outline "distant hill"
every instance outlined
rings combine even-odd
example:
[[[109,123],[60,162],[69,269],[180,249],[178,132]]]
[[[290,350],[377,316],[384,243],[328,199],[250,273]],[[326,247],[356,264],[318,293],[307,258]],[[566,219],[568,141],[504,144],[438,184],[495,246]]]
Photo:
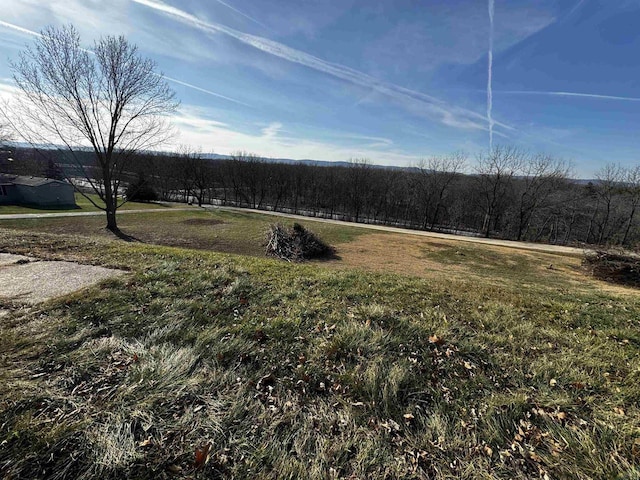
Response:
[[[323,167],[335,166],[342,167],[348,167],[351,163],[347,161],[332,161],[308,159],[270,158],[258,156],[261,160],[272,163],[279,163],[293,165],[298,164]],[[70,166],[68,155],[64,153],[64,148],[59,151],[55,147],[45,146],[40,146],[41,152],[45,152],[56,162]],[[93,152],[90,148],[81,148],[76,151],[76,159],[82,164],[86,166],[93,165],[94,161]],[[201,157],[214,161],[232,160],[233,156],[213,153],[203,153]],[[371,168],[381,169],[415,171],[416,167],[410,167],[380,165],[372,163]],[[586,185],[590,183],[598,184],[600,180],[594,179],[569,179],[577,184]],[[33,149],[30,145],[16,142],[7,143],[14,148],[25,150]],[[176,155],[174,152],[147,152],[151,154]],[[469,175],[473,176],[475,174],[471,173]]]
[[[326,167],[333,166],[348,167],[351,163],[347,161],[330,161],[307,159],[303,159],[295,160],[297,159],[279,158],[259,157],[261,160],[272,163],[280,163],[292,165],[299,164],[314,166]],[[212,153],[207,153],[202,155],[203,158],[214,160],[229,160],[233,158],[231,155],[224,155]],[[396,170],[415,170],[415,167],[406,167],[398,166],[380,165],[372,163],[371,167],[376,168]]]

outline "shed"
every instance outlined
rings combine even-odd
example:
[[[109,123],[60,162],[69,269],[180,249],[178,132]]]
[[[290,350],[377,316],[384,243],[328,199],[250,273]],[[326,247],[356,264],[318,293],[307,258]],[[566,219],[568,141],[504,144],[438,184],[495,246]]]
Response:
[[[0,174],[0,205],[20,205],[49,208],[58,207],[76,207],[75,201],[74,188],[70,183],[54,179],[38,177],[7,175]]]

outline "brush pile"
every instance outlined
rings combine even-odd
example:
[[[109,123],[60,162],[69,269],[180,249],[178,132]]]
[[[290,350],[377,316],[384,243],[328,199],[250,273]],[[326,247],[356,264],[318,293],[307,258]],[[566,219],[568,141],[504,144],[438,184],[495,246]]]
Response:
[[[266,255],[275,257],[292,262],[300,262],[311,259],[330,256],[334,253],[334,249],[318,238],[315,234],[296,222],[292,228],[288,228],[281,224],[271,225],[266,237]]]
[[[640,255],[629,252],[610,250],[600,250],[586,253],[583,260],[583,266],[587,268],[593,276],[605,281],[640,288]]]

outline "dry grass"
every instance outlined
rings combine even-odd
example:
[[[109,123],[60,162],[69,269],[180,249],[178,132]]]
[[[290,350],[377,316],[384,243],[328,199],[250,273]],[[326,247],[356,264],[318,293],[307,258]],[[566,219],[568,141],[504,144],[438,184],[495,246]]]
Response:
[[[548,288],[590,291],[595,288],[617,294],[637,295],[637,291],[623,286],[608,285],[585,274],[579,256],[552,254],[495,246],[477,245],[451,240],[434,239],[416,236],[388,233],[373,233],[360,236],[347,243],[340,244],[337,253],[340,259],[328,263],[337,268],[354,268],[374,272],[390,272],[438,281],[480,282],[524,288]]]
[[[574,479],[638,478],[640,474],[640,298],[603,290],[599,282],[590,278],[577,285],[579,259],[417,239],[415,243],[389,235],[356,235],[338,230],[324,232],[337,246],[343,263],[292,265],[273,260],[119,242],[97,235],[90,238],[0,230],[0,249],[130,270],[129,276],[3,319],[0,334],[0,474],[8,478],[435,478],[543,478]],[[224,227],[248,234],[255,225],[226,217]]]

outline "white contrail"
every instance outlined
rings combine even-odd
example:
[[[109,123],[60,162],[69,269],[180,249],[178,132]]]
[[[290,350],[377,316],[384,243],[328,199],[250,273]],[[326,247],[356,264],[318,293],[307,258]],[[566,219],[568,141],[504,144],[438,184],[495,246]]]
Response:
[[[489,41],[488,64],[487,98],[487,118],[489,126],[489,150],[493,150],[493,128],[494,124],[492,116],[493,103],[492,82],[493,57],[494,15],[494,0],[489,0],[488,5],[488,9],[490,24]]]
[[[42,36],[40,33],[33,31],[27,29],[13,24],[2,21],[0,21],[0,26],[17,31],[21,33],[22,33],[34,36],[40,37]]]
[[[640,98],[636,97],[617,96],[587,93],[556,91],[528,91],[501,91],[495,92],[500,94],[523,95],[537,95],[552,96],[575,97],[619,101],[640,102]]]
[[[264,24],[258,20],[252,17],[237,9],[231,5],[227,3],[222,0],[215,0],[215,1],[242,16],[246,18],[256,24],[266,29],[267,30],[271,31],[271,29]]]
[[[197,91],[202,92],[215,97],[219,98],[241,105],[248,107],[252,106],[245,103],[227,96],[220,94],[214,92],[183,81],[164,75],[162,75],[163,78],[171,82],[176,83]]]
[[[168,81],[182,85],[188,88],[202,92],[210,95],[219,98],[244,106],[251,107],[251,106],[238,100],[211,91],[197,86],[165,75],[155,74],[156,75],[164,78]],[[33,36],[42,37],[42,34],[13,24],[2,21],[0,21],[0,26]],[[96,53],[91,50],[82,48],[80,49],[93,55]]]
[[[570,16],[575,12],[582,6],[585,1],[586,0],[579,0],[577,4],[571,9],[567,16]]]
[[[326,61],[302,51],[294,49],[278,42],[262,37],[245,33],[217,23],[203,21],[197,17],[187,12],[157,0],[131,0],[136,3],[174,17],[184,23],[207,33],[224,34],[252,47],[274,56],[315,70],[356,85],[371,89],[414,108],[418,102],[422,108],[433,116],[437,117],[444,124],[461,128],[486,130],[486,117],[476,112],[460,107],[451,106],[443,101],[431,96],[395,85],[383,82],[357,70],[338,64]],[[497,125],[508,130],[513,127],[494,121],[491,126]]]

